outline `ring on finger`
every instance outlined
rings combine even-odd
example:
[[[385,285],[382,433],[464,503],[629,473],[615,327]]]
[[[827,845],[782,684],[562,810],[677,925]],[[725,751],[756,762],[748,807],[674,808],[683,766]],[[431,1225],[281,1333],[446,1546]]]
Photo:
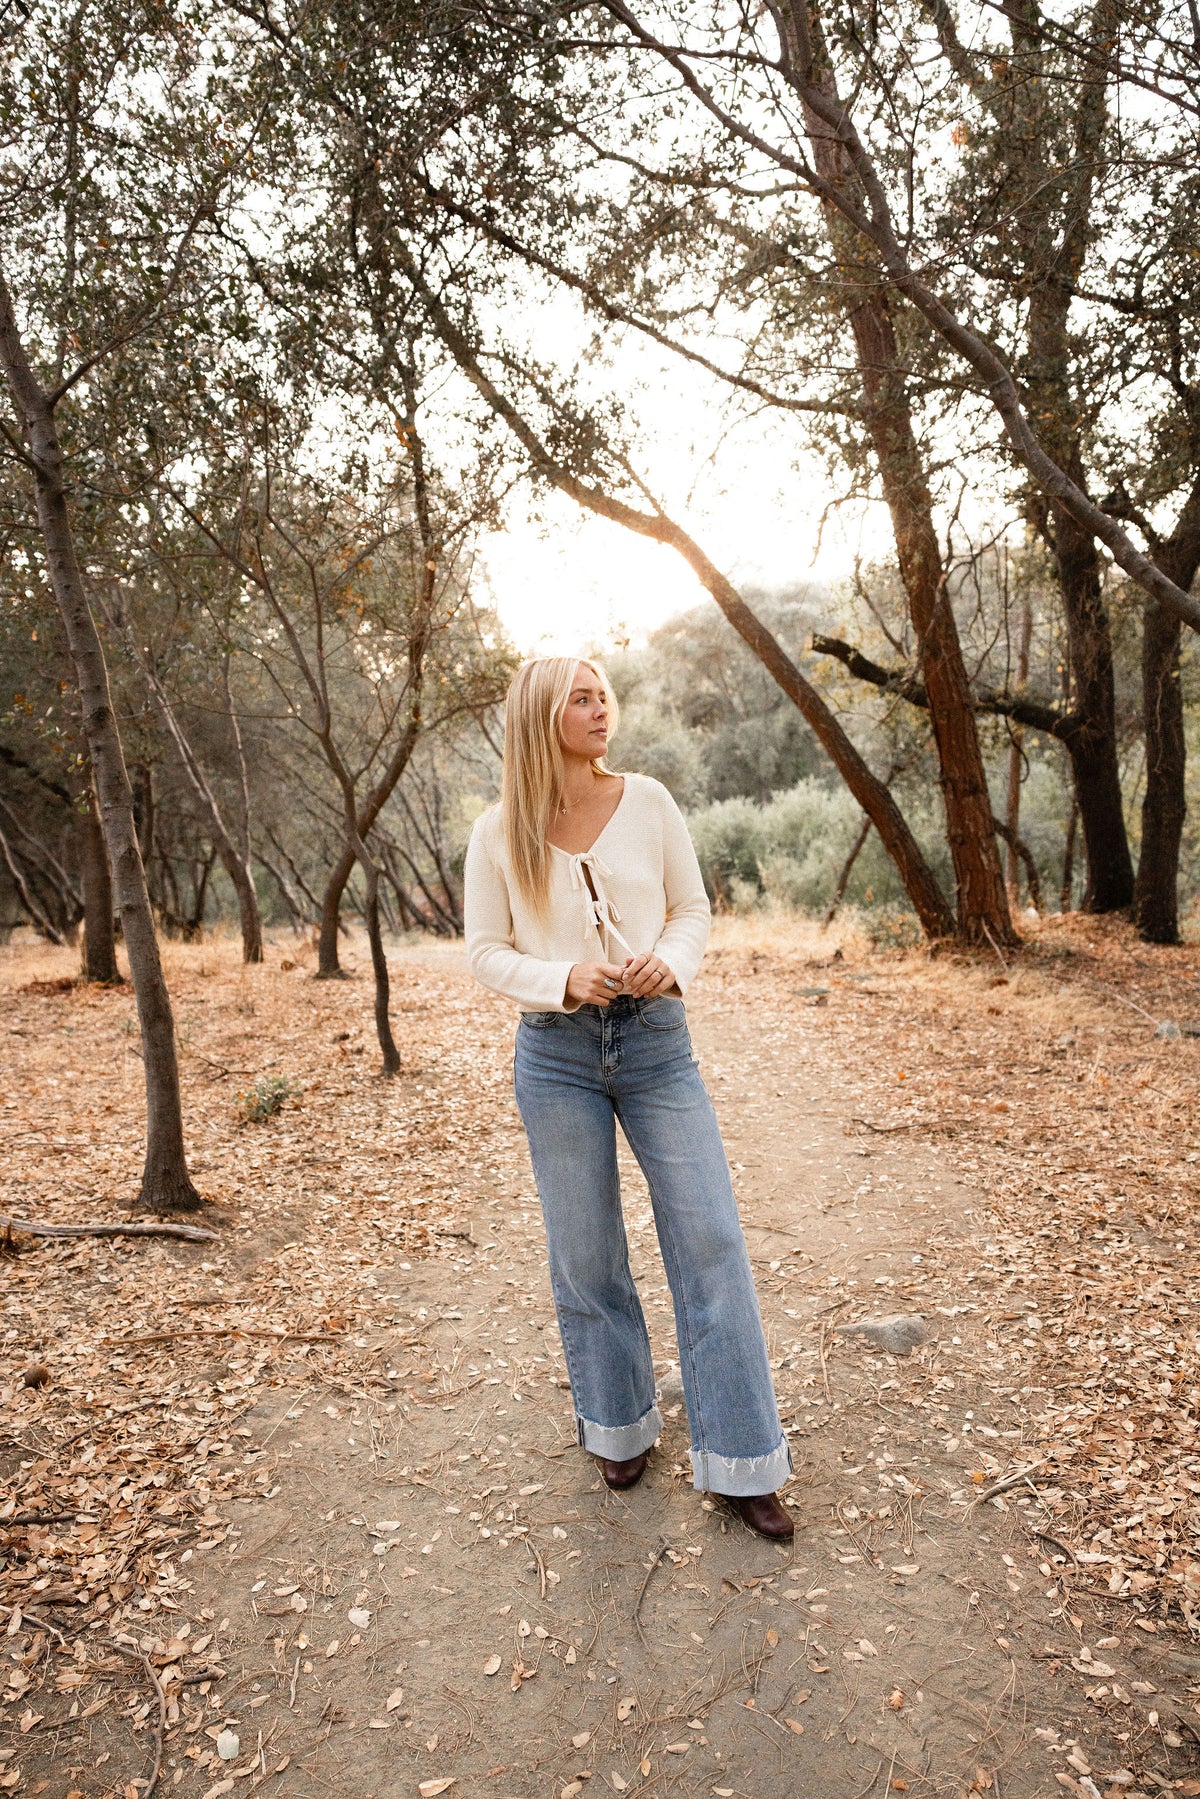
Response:
[[[618,985],[616,981],[608,977],[604,977],[604,985],[608,990],[615,991]]]

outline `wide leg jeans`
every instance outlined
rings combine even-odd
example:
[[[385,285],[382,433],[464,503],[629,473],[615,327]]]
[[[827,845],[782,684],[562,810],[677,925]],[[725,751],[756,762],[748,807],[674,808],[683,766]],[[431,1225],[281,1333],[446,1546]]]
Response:
[[[647,1181],[674,1308],[680,1367],[690,1427],[693,1480],[697,1489],[742,1496],[772,1492],[783,1483],[792,1465],[775,1398],[753,1278],[717,1120],[693,1055],[682,1001],[619,996],[608,1008],[584,1006],[573,1013],[522,1013],[515,1053],[515,1092],[529,1144],[546,1226],[551,1282],[582,1446],[605,1459],[629,1460],[654,1443],[661,1430],[650,1343],[630,1265],[620,1197],[615,1126],[619,1123]]]

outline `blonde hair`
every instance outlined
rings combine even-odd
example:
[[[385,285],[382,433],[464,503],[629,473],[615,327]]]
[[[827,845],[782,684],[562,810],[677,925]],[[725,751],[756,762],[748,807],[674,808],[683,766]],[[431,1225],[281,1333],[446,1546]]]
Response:
[[[580,666],[590,669],[602,683],[608,699],[609,737],[615,735],[619,712],[603,668],[590,658],[560,656],[531,659],[518,670],[508,690],[504,738],[502,784],[500,808],[510,862],[520,896],[540,916],[547,905],[550,857],[547,835],[562,794],[565,768],[560,732],[562,719]],[[604,758],[593,759],[593,768],[609,773]]]

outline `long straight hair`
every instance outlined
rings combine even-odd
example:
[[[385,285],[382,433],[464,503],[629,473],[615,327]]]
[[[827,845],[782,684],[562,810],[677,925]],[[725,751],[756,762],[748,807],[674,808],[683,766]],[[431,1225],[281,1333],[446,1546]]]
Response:
[[[539,917],[547,909],[550,857],[547,835],[562,796],[565,768],[560,732],[562,720],[579,666],[590,669],[602,683],[608,698],[609,738],[615,735],[619,711],[602,666],[587,657],[546,657],[529,660],[518,670],[508,690],[504,737],[501,812],[509,858],[519,895]],[[598,772],[608,772],[603,758],[596,758],[592,765]]]

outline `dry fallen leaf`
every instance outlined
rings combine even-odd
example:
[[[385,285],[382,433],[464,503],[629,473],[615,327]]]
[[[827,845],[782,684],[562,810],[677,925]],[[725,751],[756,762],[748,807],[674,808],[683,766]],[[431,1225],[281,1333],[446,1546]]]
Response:
[[[498,1673],[502,1665],[502,1660],[501,1656],[494,1654],[483,1663],[483,1673],[487,1676],[493,1676]]]
[[[888,1704],[891,1709],[898,1711],[902,1709],[905,1701],[905,1697],[903,1691],[897,1687],[892,1690],[888,1700]]]
[[[617,1719],[622,1722],[628,1719],[629,1715],[637,1706],[637,1698],[627,1697],[619,1701],[617,1707]]]
[[[785,1724],[794,1734],[801,1735],[805,1734],[805,1728],[803,1724],[792,1718],[788,1718],[784,1720]]]
[[[385,1709],[389,1712],[396,1710],[402,1704],[404,1696],[404,1689],[397,1687],[389,1696],[386,1702]]]
[[[572,1745],[577,1748],[582,1748],[589,1742],[591,1734],[590,1731],[585,1730],[576,1734],[572,1737]]]
[[[444,1777],[420,1782],[418,1788],[421,1799],[436,1799],[436,1796],[445,1792],[456,1783],[456,1777]]]

